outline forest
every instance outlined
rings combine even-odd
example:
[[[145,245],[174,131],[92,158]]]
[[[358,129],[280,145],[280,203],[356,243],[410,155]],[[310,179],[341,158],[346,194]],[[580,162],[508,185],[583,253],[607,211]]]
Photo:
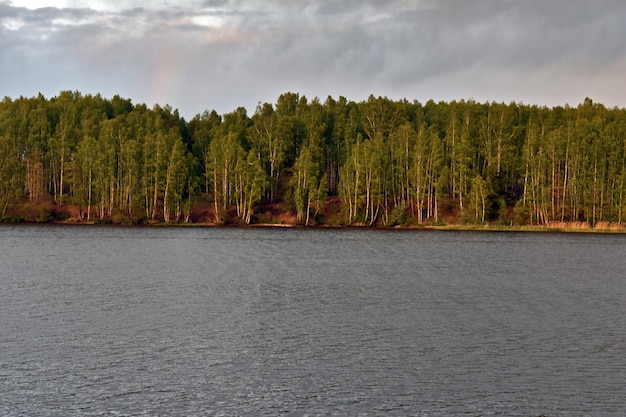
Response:
[[[275,104],[260,102],[252,116],[242,107],[223,115],[208,110],[187,121],[169,106],[148,107],[117,96],[110,99],[65,90],[55,97],[5,98],[0,104],[0,219],[5,222],[28,221],[52,221],[143,224],[170,223],[252,224],[284,222],[303,225],[415,226],[453,224],[544,225],[554,223],[623,224],[626,205],[626,109],[606,107],[587,98],[579,106],[545,107],[515,103],[481,103],[470,100],[419,103],[371,96],[361,103],[328,96],[324,102],[294,93],[280,94]]]

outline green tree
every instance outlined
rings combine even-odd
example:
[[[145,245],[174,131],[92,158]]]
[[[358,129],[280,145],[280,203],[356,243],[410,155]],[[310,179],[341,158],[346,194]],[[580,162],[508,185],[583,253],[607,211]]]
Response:
[[[209,148],[209,169],[212,179],[212,189],[216,220],[223,221],[225,215],[233,201],[233,190],[235,183],[235,171],[238,160],[243,150],[238,142],[234,133],[230,132],[224,136],[218,137],[211,142]]]
[[[21,199],[24,180],[24,166],[21,162],[19,156],[19,149],[16,149],[14,141],[8,137],[0,135],[0,217],[4,216],[8,207]]]
[[[255,207],[262,199],[268,183],[266,174],[263,169],[259,160],[252,149],[247,154],[240,148],[235,171],[235,199],[238,217],[247,224],[251,222]]]

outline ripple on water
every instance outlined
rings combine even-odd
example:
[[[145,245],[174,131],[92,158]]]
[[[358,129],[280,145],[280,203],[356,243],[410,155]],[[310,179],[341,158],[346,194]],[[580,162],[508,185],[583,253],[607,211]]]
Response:
[[[21,227],[0,227],[0,393],[0,416],[103,415],[231,416],[316,415],[532,415],[615,415],[625,408],[623,346],[626,336],[625,236],[444,233],[358,230],[97,228]]]

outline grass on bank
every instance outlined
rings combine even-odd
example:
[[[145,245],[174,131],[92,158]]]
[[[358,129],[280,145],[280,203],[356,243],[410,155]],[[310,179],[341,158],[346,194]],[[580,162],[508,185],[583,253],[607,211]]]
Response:
[[[167,223],[160,221],[148,221],[142,218],[130,219],[116,212],[112,217],[86,219],[82,218],[78,207],[68,204],[60,206],[50,201],[36,203],[23,203],[15,206],[0,218],[1,223],[46,223],[69,224],[100,224],[166,226],[170,225],[187,226],[284,227],[306,227],[298,224],[291,208],[280,204],[270,204],[261,206],[255,215],[253,224],[247,225],[232,215],[228,219],[217,221],[212,209],[213,205],[204,201],[198,202],[192,211],[191,222]],[[345,224],[345,217],[340,202],[335,198],[327,204],[323,213],[316,217],[308,227],[341,228],[377,228],[415,230],[497,231],[540,232],[618,233],[626,233],[626,224],[622,223],[602,221],[592,225],[588,222],[550,222],[544,225],[531,225],[513,221],[509,222],[477,222],[458,218],[458,213],[451,211],[437,220],[429,219],[424,224],[420,224],[404,210],[390,213],[387,225],[369,226],[363,223]]]

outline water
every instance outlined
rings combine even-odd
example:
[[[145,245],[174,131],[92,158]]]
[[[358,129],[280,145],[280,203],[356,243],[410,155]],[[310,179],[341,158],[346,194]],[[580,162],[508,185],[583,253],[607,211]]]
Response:
[[[626,235],[542,234],[350,230],[0,226],[0,416],[276,416],[334,415],[357,416],[486,416],[490,415],[553,416],[621,416],[626,408]]]

